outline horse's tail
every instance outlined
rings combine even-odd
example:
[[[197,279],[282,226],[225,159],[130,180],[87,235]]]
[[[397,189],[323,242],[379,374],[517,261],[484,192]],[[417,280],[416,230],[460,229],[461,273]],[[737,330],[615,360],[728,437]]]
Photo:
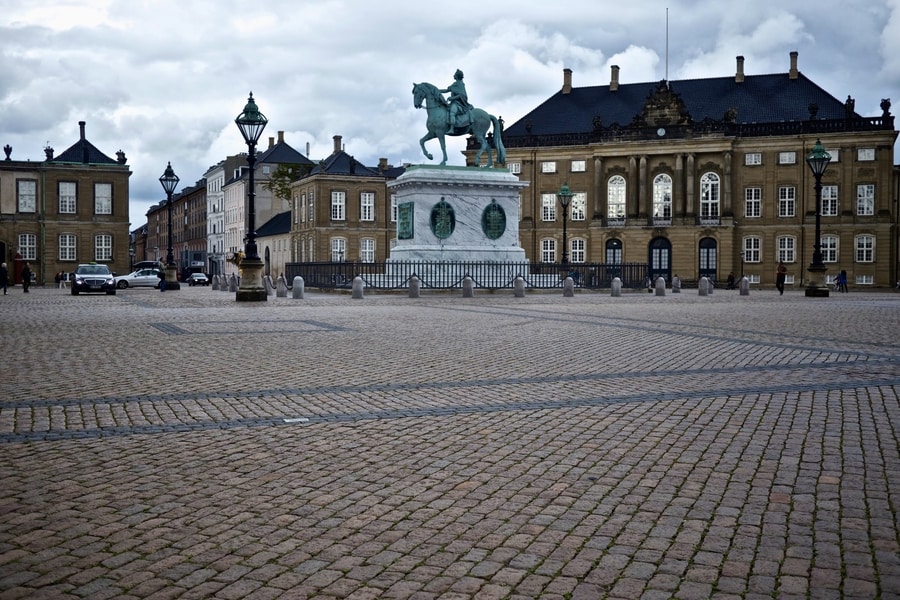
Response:
[[[497,163],[506,163],[506,151],[502,141],[501,128],[500,124],[497,118],[492,115],[490,115],[493,127],[494,141],[497,153]]]

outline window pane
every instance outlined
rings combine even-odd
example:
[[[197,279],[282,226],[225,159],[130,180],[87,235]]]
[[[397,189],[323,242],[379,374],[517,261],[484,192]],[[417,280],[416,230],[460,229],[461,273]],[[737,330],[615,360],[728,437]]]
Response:
[[[71,214],[76,213],[76,184],[73,182],[59,182],[59,212],[62,214]]]
[[[107,183],[96,183],[94,187],[95,199],[95,214],[112,214],[112,185]]]

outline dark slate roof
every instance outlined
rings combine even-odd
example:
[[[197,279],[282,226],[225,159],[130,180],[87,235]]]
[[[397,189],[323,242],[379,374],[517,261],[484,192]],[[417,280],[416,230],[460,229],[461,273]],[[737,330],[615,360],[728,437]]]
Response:
[[[741,83],[737,83],[734,76],[702,79],[676,80],[668,82],[669,90],[680,97],[693,123],[698,123],[706,119],[722,121],[728,109],[736,108],[735,123],[773,123],[789,121],[807,121],[810,117],[808,106],[813,103],[818,106],[817,119],[842,119],[846,117],[844,102],[836,98],[800,73],[796,79],[790,79],[787,73],[765,75],[747,75]],[[611,91],[609,85],[572,88],[569,95],[559,91],[505,130],[504,134],[510,136],[570,134],[592,132],[599,117],[604,128],[614,124],[626,126],[641,114],[647,101],[659,87],[662,82],[646,82],[631,84],[619,84],[617,91]],[[530,132],[525,128],[528,122],[531,126]]]
[[[59,155],[52,159],[52,162],[84,163],[97,164],[119,164],[117,161],[105,155],[86,139],[81,139]]]
[[[311,171],[309,175],[318,175],[322,174],[333,175],[349,175],[361,177],[386,177],[384,173],[375,168],[367,167],[363,165],[350,155],[343,151],[339,151],[334,153],[314,167]]]
[[[258,163],[290,164],[307,165],[314,165],[313,161],[294,149],[289,145],[282,141],[265,150],[257,158]]]
[[[286,211],[276,215],[256,230],[257,237],[261,237],[279,235],[290,233],[291,229],[291,211]]]

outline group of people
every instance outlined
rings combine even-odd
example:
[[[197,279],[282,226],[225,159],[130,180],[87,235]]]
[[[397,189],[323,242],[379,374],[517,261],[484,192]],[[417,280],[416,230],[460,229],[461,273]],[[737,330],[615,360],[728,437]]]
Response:
[[[7,263],[3,262],[0,266],[0,287],[3,291],[3,295],[8,295],[8,287],[10,283],[9,278],[9,273]],[[32,273],[29,262],[25,262],[22,271],[23,289],[24,293],[28,293],[32,278]]]
[[[787,268],[784,262],[780,261],[776,270],[776,287],[781,295],[783,295],[787,273]],[[848,292],[848,278],[846,270],[841,270],[838,275],[834,278],[833,283],[835,291],[844,293]]]

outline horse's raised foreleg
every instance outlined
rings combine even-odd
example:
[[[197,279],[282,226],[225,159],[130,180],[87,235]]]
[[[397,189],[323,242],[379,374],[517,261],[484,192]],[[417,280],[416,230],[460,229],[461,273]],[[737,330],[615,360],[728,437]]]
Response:
[[[424,155],[430,160],[434,160],[432,154],[428,152],[425,146],[425,142],[437,137],[434,133],[429,131],[427,134],[420,139],[420,145]],[[443,139],[441,139],[441,144],[443,148]],[[446,155],[445,158],[446,161]]]

